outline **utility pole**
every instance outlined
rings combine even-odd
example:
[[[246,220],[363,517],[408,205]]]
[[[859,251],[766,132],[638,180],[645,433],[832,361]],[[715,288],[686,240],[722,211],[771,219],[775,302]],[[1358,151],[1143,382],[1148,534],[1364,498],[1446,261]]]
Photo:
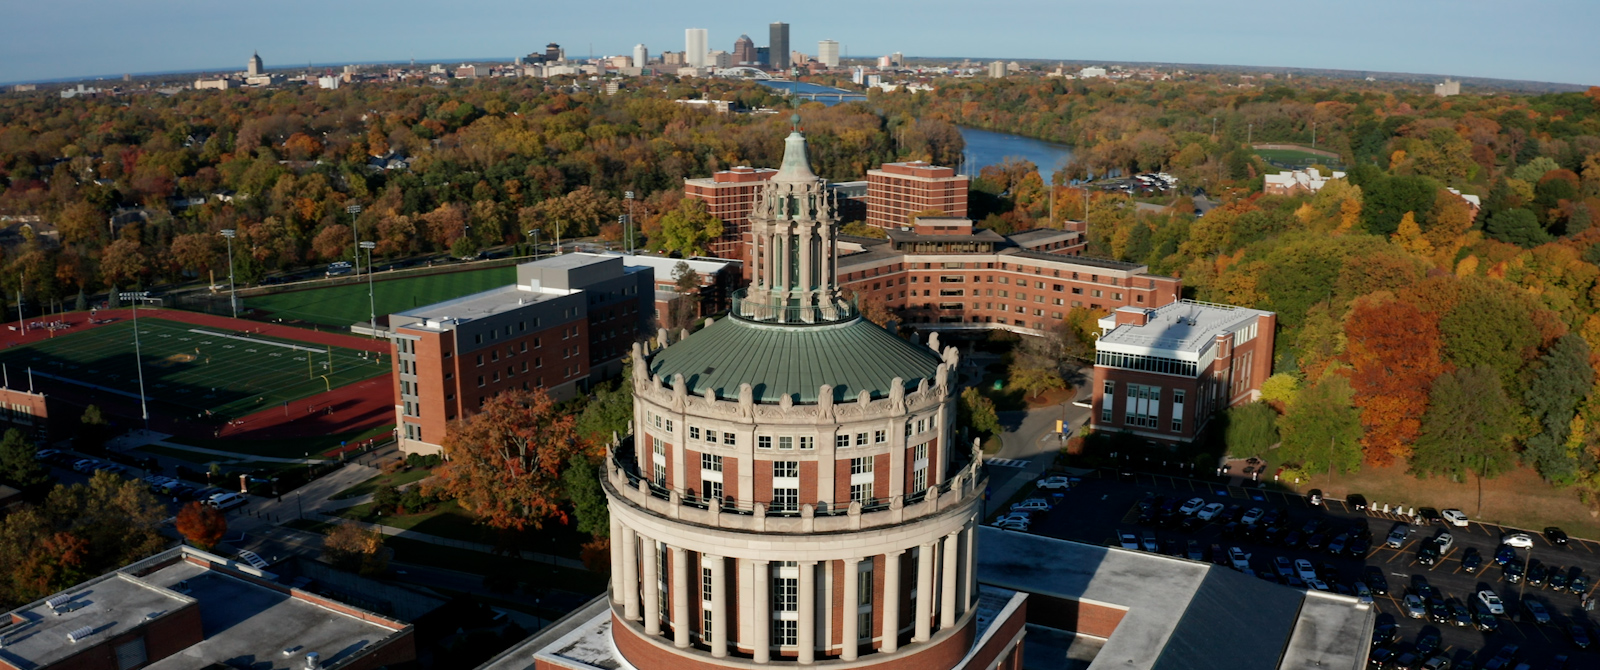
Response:
[[[17,301],[19,324],[20,331],[25,335],[27,332],[25,319],[23,311],[23,292],[25,277],[22,273],[19,273],[19,285]]]
[[[359,243],[359,248],[367,250],[368,269],[367,274],[369,281],[369,313],[371,332],[371,337],[375,340],[377,328],[375,316],[375,304],[371,254],[376,245],[375,242],[368,241]]]
[[[541,229],[536,228],[528,231],[528,234],[534,238],[533,258],[537,260],[538,256],[539,236]]]
[[[1315,149],[1317,144],[1316,131],[1316,122],[1312,121],[1311,125],[1313,142],[1312,143],[1312,148]]]
[[[236,229],[225,229],[219,232],[227,241],[229,268],[229,276],[230,304],[233,318],[238,318],[237,308],[236,289],[234,274],[234,266],[232,252],[232,242],[236,235]]]
[[[138,375],[139,389],[139,394],[141,405],[141,415],[145,425],[145,430],[149,430],[147,403],[142,372],[142,359],[137,316],[137,307],[140,301],[149,295],[148,290],[139,292],[126,292],[120,293],[120,299],[132,302],[135,348],[136,367]]]
[[[627,203],[627,220],[625,230],[628,254],[633,255],[634,251],[633,234],[632,230],[633,212],[634,191],[630,190],[625,192],[625,199]]]
[[[359,263],[360,249],[360,244],[359,237],[356,225],[356,217],[362,210],[361,204],[353,204],[346,207],[346,212],[351,215],[351,228],[355,247],[354,251],[355,273],[358,278],[361,273],[361,268]]]

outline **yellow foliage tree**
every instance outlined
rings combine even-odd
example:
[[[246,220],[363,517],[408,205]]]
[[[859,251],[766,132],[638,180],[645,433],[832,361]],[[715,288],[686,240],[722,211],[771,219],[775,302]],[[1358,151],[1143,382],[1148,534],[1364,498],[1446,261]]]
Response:
[[[1397,231],[1391,236],[1391,241],[1413,255],[1427,259],[1432,257],[1434,249],[1432,244],[1425,238],[1412,212],[1406,212],[1399,223]]]

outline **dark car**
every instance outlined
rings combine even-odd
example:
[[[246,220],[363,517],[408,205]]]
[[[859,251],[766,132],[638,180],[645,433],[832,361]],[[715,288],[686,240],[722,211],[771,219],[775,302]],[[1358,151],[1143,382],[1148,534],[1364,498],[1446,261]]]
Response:
[[[1267,510],[1260,520],[1260,524],[1270,526],[1278,524],[1284,518],[1282,510],[1275,508]]]
[[[1463,553],[1461,561],[1463,571],[1469,574],[1475,574],[1481,567],[1484,561],[1483,557],[1476,548],[1469,547]]]
[[[1567,591],[1568,586],[1568,577],[1566,572],[1557,566],[1550,569],[1547,581],[1547,586],[1558,593]]]
[[[1398,624],[1392,621],[1385,621],[1375,625],[1372,638],[1373,642],[1373,646],[1384,646],[1392,644],[1399,639],[1399,629]]]
[[[1543,534],[1549,543],[1556,546],[1563,546],[1567,545],[1569,539],[1567,534],[1559,528],[1552,526],[1544,529]]]
[[[1568,588],[1571,593],[1576,594],[1587,593],[1589,584],[1589,578],[1581,572],[1581,568],[1577,567],[1572,567],[1568,575],[1569,583]]]
[[[1416,594],[1425,599],[1435,596],[1435,591],[1425,576],[1418,574],[1411,575],[1410,586],[1411,592]]]
[[[1444,600],[1433,598],[1428,601],[1429,619],[1434,623],[1445,624],[1450,622],[1452,615]]]
[[[1346,547],[1346,554],[1352,557],[1359,558],[1363,558],[1370,550],[1370,539],[1357,537],[1350,540]]]
[[[1319,550],[1323,548],[1327,542],[1327,539],[1325,535],[1321,533],[1316,533],[1307,538],[1305,542],[1305,547],[1310,550]]]
[[[1377,566],[1365,566],[1363,570],[1362,580],[1365,582],[1375,595],[1388,595],[1388,580],[1382,569]]]
[[[1440,557],[1440,549],[1438,544],[1431,540],[1424,540],[1418,550],[1416,560],[1420,564],[1431,568],[1436,565]]]
[[[1537,561],[1531,561],[1527,571],[1527,576],[1528,584],[1534,586],[1543,586],[1549,571],[1545,565]]]
[[[1473,625],[1472,617],[1465,605],[1455,598],[1451,598],[1446,601],[1451,613],[1450,624],[1459,627],[1467,627]]]
[[[1303,524],[1300,529],[1302,535],[1309,536],[1321,532],[1325,524],[1320,520],[1316,519],[1312,519]]]
[[[1522,603],[1523,609],[1527,619],[1541,625],[1547,625],[1551,623],[1552,619],[1551,615],[1547,607],[1542,603],[1531,598],[1525,598]]]
[[[1303,541],[1303,534],[1298,530],[1292,530],[1287,533],[1283,539],[1282,545],[1287,548],[1294,548],[1300,546]]]
[[[1516,561],[1516,553],[1514,548],[1506,545],[1501,545],[1496,551],[1493,561],[1496,565],[1505,565]]]
[[[1285,529],[1281,526],[1276,525],[1267,527],[1261,531],[1260,540],[1263,544],[1272,545],[1278,545],[1282,543],[1285,533]]]
[[[1188,532],[1192,532],[1207,524],[1206,520],[1201,519],[1197,516],[1189,516],[1182,519],[1179,525],[1182,530]]]
[[[1502,566],[1504,579],[1508,582],[1514,584],[1520,583],[1523,577],[1523,567],[1521,563],[1515,562],[1508,562]]]
[[[1473,612],[1474,622],[1478,630],[1491,633],[1497,631],[1499,622],[1499,618],[1490,611],[1487,606],[1477,599],[1473,599]]]
[[[1385,670],[1392,667],[1393,662],[1398,655],[1392,648],[1374,646],[1369,655],[1369,660],[1368,667],[1374,670]]]
[[[1362,511],[1367,509],[1368,505],[1367,499],[1362,494],[1353,493],[1347,494],[1346,503],[1353,511]]]
[[[1517,645],[1509,644],[1503,647],[1491,658],[1483,665],[1483,670],[1509,670],[1512,666],[1519,654],[1519,649]]]
[[[1581,623],[1574,622],[1568,625],[1568,633],[1573,645],[1579,649],[1588,649],[1592,644],[1587,627]]]
[[[1413,651],[1405,651],[1398,656],[1390,667],[1396,670],[1417,670],[1421,657]]]
[[[1188,539],[1187,546],[1186,557],[1191,560],[1198,561],[1205,561],[1205,554],[1199,542],[1193,539]]]

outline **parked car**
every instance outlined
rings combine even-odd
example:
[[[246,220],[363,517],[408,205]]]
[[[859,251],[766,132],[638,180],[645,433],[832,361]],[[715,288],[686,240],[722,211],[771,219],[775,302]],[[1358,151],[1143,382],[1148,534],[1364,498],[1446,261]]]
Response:
[[[1567,630],[1569,636],[1574,646],[1581,650],[1590,648],[1592,642],[1587,627],[1583,624],[1579,622],[1573,622],[1568,625]]]
[[[1504,646],[1491,658],[1483,664],[1483,670],[1510,670],[1512,666],[1519,654],[1519,649],[1517,645],[1509,644]]]
[[[1041,498],[1029,498],[1014,504],[1010,506],[1009,511],[1049,511],[1053,506],[1048,500]]]
[[[1307,495],[1307,501],[1310,506],[1321,506],[1323,503],[1323,492],[1319,489],[1311,489]]]
[[[1408,524],[1404,523],[1397,523],[1386,538],[1386,546],[1396,549],[1400,549],[1406,542],[1410,528]]]
[[[1510,583],[1517,584],[1521,582],[1523,578],[1523,564],[1518,562],[1508,562],[1502,566],[1503,578]]]
[[[1582,594],[1588,592],[1589,578],[1583,574],[1580,567],[1574,567],[1570,569],[1568,576],[1568,588],[1570,593],[1577,594]]]
[[[1566,571],[1559,567],[1550,568],[1547,583],[1548,588],[1558,593],[1565,593],[1568,587],[1568,577]]]
[[[1368,500],[1361,494],[1352,493],[1347,495],[1346,503],[1353,511],[1365,511],[1368,507]]]
[[[1303,559],[1298,559],[1294,561],[1296,573],[1302,580],[1308,580],[1317,579],[1317,574],[1310,561]]]
[[[1189,500],[1182,505],[1177,511],[1185,516],[1194,514],[1206,504],[1202,498],[1195,497]]]
[[[1263,515],[1263,510],[1259,507],[1248,509],[1240,519],[1240,523],[1253,526],[1257,524],[1261,519]]]
[[[1448,598],[1446,603],[1451,615],[1449,623],[1454,626],[1459,627],[1469,627],[1473,623],[1471,614],[1465,605],[1455,598]]]
[[[1152,553],[1159,553],[1160,548],[1155,534],[1151,531],[1146,531],[1142,534],[1141,543],[1141,548],[1145,551]]]
[[[1185,557],[1191,560],[1204,562],[1205,558],[1205,553],[1202,547],[1198,541],[1194,539],[1188,539],[1186,547]]]
[[[1483,563],[1483,557],[1476,548],[1469,547],[1464,550],[1461,560],[1461,566],[1463,571],[1469,574],[1475,574]]]
[[[1419,525],[1431,525],[1437,522],[1443,522],[1443,518],[1437,509],[1429,507],[1417,508],[1416,515]]]
[[[1036,481],[1035,484],[1038,489],[1045,490],[1070,490],[1072,483],[1068,477],[1059,475],[1042,478]]]
[[[1450,525],[1458,527],[1465,527],[1469,525],[1469,519],[1460,509],[1446,509],[1441,512],[1442,518]]]
[[[1377,566],[1364,566],[1363,571],[1362,580],[1378,595],[1388,595],[1388,585],[1387,578],[1382,569]]]
[[[1506,546],[1517,548],[1527,549],[1533,547],[1533,537],[1525,533],[1518,532],[1507,535],[1502,539],[1501,543]]]
[[[1543,586],[1548,574],[1547,566],[1537,561],[1531,561],[1527,568],[1527,575],[1528,584],[1532,586]]]
[[[1125,549],[1136,550],[1140,548],[1139,540],[1136,534],[1128,531],[1120,531],[1118,535],[1120,546]]]
[[[1418,594],[1409,594],[1404,597],[1402,603],[1407,616],[1414,619],[1421,619],[1425,617],[1427,611],[1423,600]]]
[[[1486,632],[1493,632],[1498,629],[1499,621],[1497,617],[1481,601],[1473,601],[1474,622],[1477,629]]]
[[[1516,558],[1515,548],[1505,545],[1498,547],[1494,556],[1493,561],[1496,565],[1504,566],[1508,563],[1515,562]]]
[[[1524,598],[1522,602],[1524,613],[1530,620],[1541,625],[1547,625],[1551,623],[1552,619],[1549,611],[1544,604],[1532,598]]]
[[[1392,621],[1383,621],[1376,624],[1373,629],[1372,642],[1374,646],[1382,646],[1392,644],[1398,640],[1399,636],[1398,624]]]
[[[1363,582],[1354,582],[1352,589],[1359,602],[1363,604],[1371,605],[1374,601],[1374,597],[1371,589]]]
[[[1205,506],[1195,513],[1195,517],[1203,521],[1208,521],[1214,518],[1226,508],[1222,503],[1212,503]]]
[[[337,261],[332,263],[326,268],[325,277],[332,277],[346,275],[353,272],[353,268],[350,262],[342,261]]]
[[[1496,615],[1500,615],[1504,614],[1504,603],[1493,590],[1485,589],[1477,592],[1477,598],[1489,612]]]
[[[1551,526],[1544,529],[1543,534],[1547,541],[1554,546],[1564,546],[1568,544],[1568,535],[1558,527]]]
[[[249,500],[243,496],[237,493],[220,493],[209,498],[205,503],[209,505],[223,511],[248,504]]]
[[[1004,530],[1023,531],[1028,531],[1031,526],[1031,520],[1025,517],[1018,518],[1014,517],[1010,517],[997,520],[990,525]]]
[[[1234,568],[1242,571],[1249,569],[1249,556],[1240,547],[1231,547],[1228,551],[1229,558],[1231,563]]]

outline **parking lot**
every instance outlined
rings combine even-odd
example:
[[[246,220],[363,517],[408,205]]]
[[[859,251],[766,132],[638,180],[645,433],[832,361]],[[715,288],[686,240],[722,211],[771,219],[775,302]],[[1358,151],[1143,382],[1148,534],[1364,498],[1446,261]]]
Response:
[[[1533,667],[1550,667],[1559,654],[1569,656],[1568,668],[1600,668],[1596,647],[1579,649],[1568,630],[1570,623],[1582,624],[1589,638],[1600,645],[1587,613],[1580,605],[1583,595],[1532,584],[1526,578],[1512,584],[1493,560],[1503,535],[1523,531],[1534,537],[1532,549],[1515,549],[1515,562],[1526,568],[1540,565],[1566,573],[1576,566],[1589,581],[1586,595],[1593,597],[1596,577],[1600,577],[1600,543],[1572,537],[1565,547],[1552,545],[1535,529],[1507,529],[1474,521],[1465,526],[1411,525],[1399,549],[1385,547],[1385,539],[1402,519],[1391,514],[1356,511],[1338,500],[1328,500],[1323,508],[1311,506],[1303,496],[1251,487],[1237,487],[1183,478],[1141,474],[1122,479],[1107,471],[1106,476],[1090,476],[1061,496],[1053,509],[1036,515],[1030,533],[1117,547],[1119,530],[1141,536],[1151,531],[1161,552],[1183,556],[1197,546],[1203,560],[1213,560],[1213,546],[1223,553],[1236,546],[1247,554],[1250,570],[1263,578],[1282,583],[1274,567],[1276,557],[1310,560],[1319,578],[1332,588],[1353,590],[1367,566],[1377,566],[1387,579],[1387,595],[1374,595],[1380,627],[1388,621],[1398,625],[1397,653],[1409,650],[1425,632],[1439,635],[1441,648],[1457,669],[1470,660],[1476,668],[1506,645],[1518,645],[1521,660],[1533,663]],[[1279,510],[1285,533],[1267,539],[1260,533],[1223,537],[1224,526],[1208,522],[1186,531],[1178,522],[1184,515],[1176,514],[1173,523],[1139,525],[1141,501],[1160,498],[1180,504],[1193,498],[1233,506],[1235,519],[1252,508]],[[1479,590],[1492,589],[1505,603],[1505,616],[1495,617],[1499,629],[1493,632],[1408,617],[1402,602],[1415,575],[1421,575],[1444,599],[1453,598],[1470,607]],[[1324,541],[1365,525],[1371,532],[1371,547],[1358,556],[1305,548],[1309,533],[1297,533],[1295,546],[1285,546],[1290,531],[1298,531],[1314,520],[1322,522]],[[1442,529],[1454,536],[1454,545],[1431,567],[1418,563],[1418,548]],[[1546,605],[1552,620],[1544,626],[1525,619],[1522,601],[1530,599]],[[1470,574],[1461,563],[1470,548],[1482,555],[1482,567]],[[990,516],[1005,512],[996,505]]]

